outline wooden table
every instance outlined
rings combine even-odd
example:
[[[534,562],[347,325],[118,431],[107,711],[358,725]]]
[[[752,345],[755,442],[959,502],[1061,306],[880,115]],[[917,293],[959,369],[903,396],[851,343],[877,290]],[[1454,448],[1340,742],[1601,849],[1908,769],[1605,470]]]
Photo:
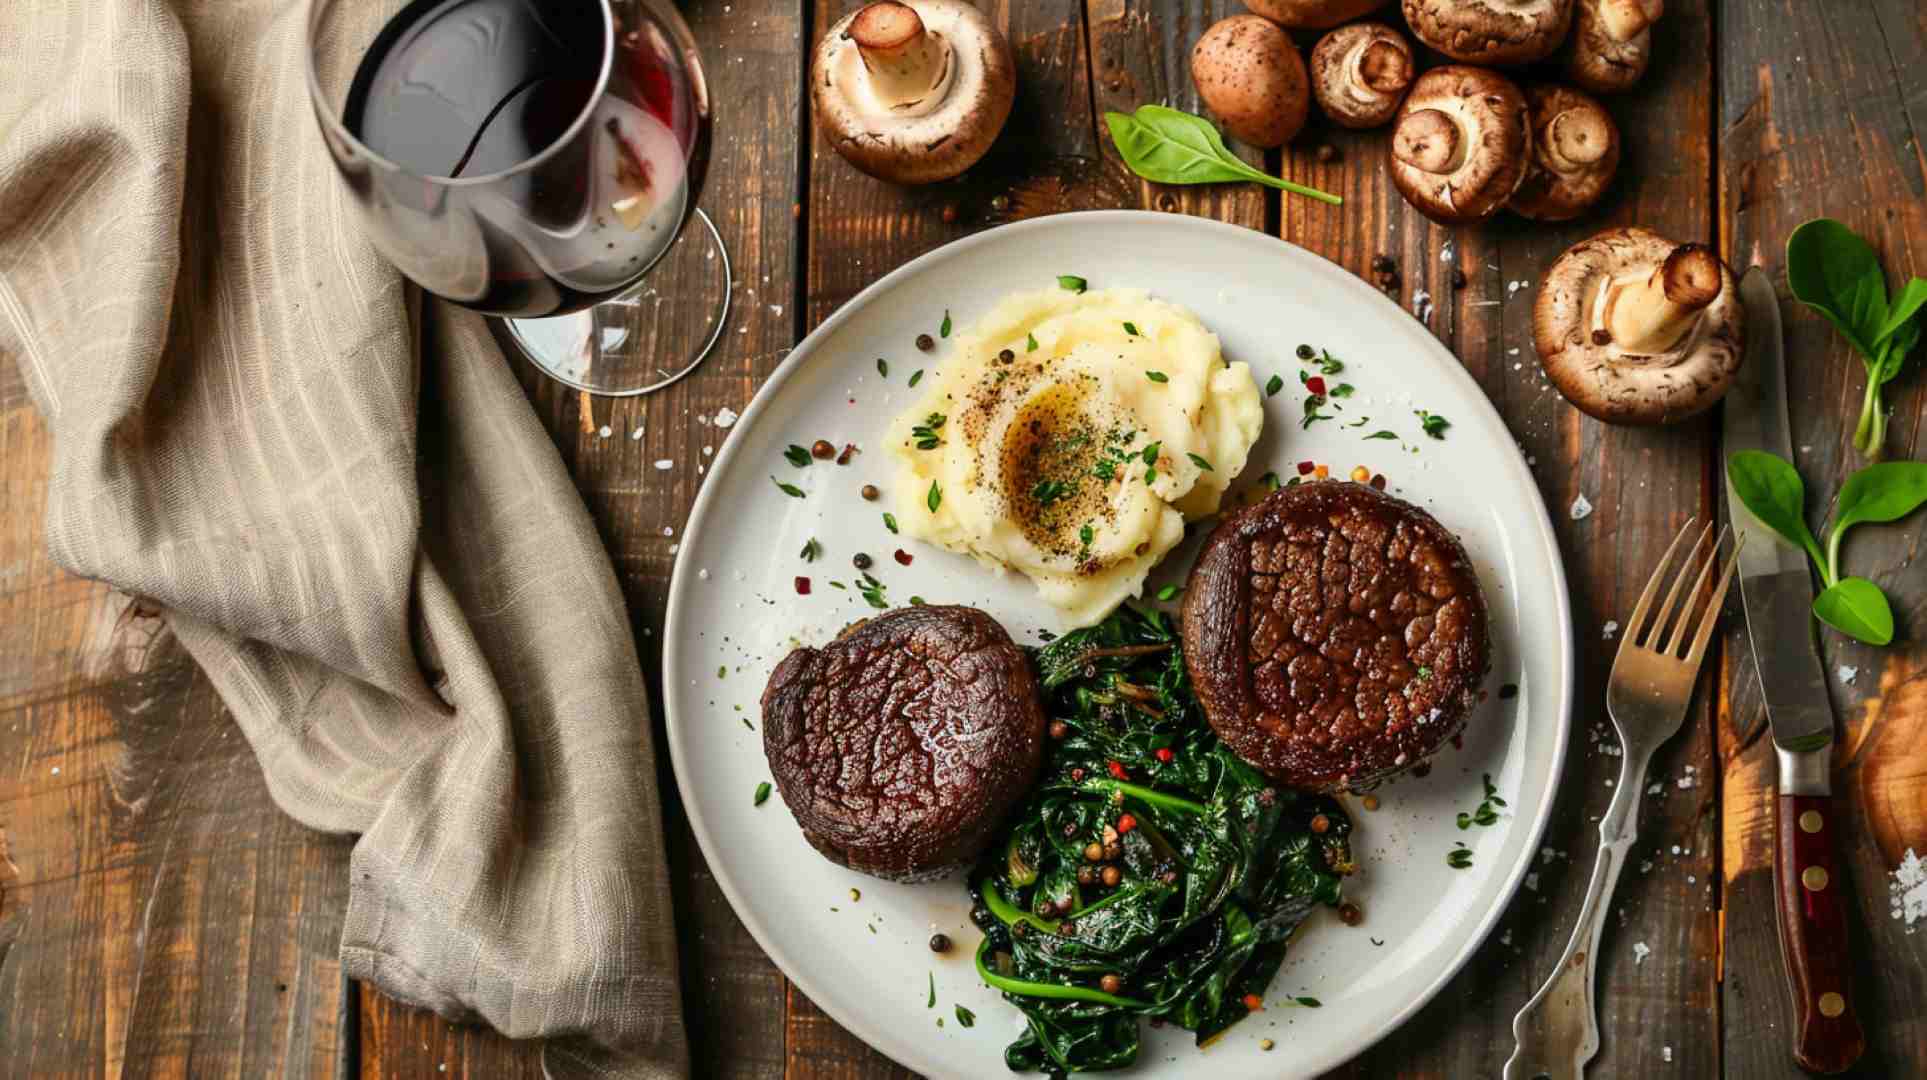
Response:
[[[1004,0],[990,5],[1019,53],[1020,101],[996,152],[961,182],[905,191],[860,176],[810,132],[803,77],[808,45],[855,0],[697,0],[687,6],[707,58],[718,119],[715,161],[704,201],[733,247],[741,301],[720,353],[674,390],[637,402],[590,401],[524,371],[529,394],[572,468],[614,557],[653,680],[673,543],[702,479],[693,469],[654,472],[654,459],[695,462],[720,434],[698,419],[744,405],[792,344],[866,284],[914,255],[1003,221],[1080,208],[1141,207],[1218,217],[1297,242],[1370,279],[1375,257],[1395,262],[1400,303],[1431,294],[1430,326],[1492,397],[1533,464],[1569,567],[1581,663],[1572,745],[1541,864],[1485,947],[1439,998],[1337,1075],[1493,1077],[1512,1047],[1509,1022],[1563,944],[1580,899],[1618,760],[1601,701],[1612,648],[1601,627],[1625,616],[1655,558],[1686,517],[1717,512],[1719,461],[1711,417],[1656,431],[1603,427],[1573,410],[1534,373],[1528,288],[1561,249],[1606,223],[1638,224],[1715,244],[1738,267],[1757,260],[1778,272],[1787,231],[1811,215],[1837,216],[1873,240],[1891,275],[1927,273],[1927,10],[1910,0],[1672,0],[1657,33],[1654,69],[1636,93],[1611,103],[1626,140],[1621,176],[1600,212],[1564,227],[1503,216],[1483,227],[1444,229],[1410,211],[1385,179],[1385,135],[1313,127],[1288,150],[1249,159],[1346,197],[1342,210],[1245,186],[1169,190],[1135,180],[1101,132],[1099,113],[1153,100],[1196,109],[1185,66],[1189,43],[1236,0]],[[209,685],[152,611],[51,565],[40,537],[50,441],[12,365],[0,364],[0,1073],[41,1076],[129,1072],[200,1076],[540,1076],[535,1050],[395,1004],[341,978],[336,956],[350,840],[308,833],[275,810],[250,753]],[[1794,1076],[1771,900],[1771,756],[1750,657],[1731,633],[1685,729],[1656,760],[1632,871],[1620,882],[1599,975],[1604,1044],[1593,1075]],[[1890,913],[1890,875],[1908,849],[1927,851],[1927,591],[1918,524],[1857,530],[1845,561],[1894,595],[1904,641],[1879,651],[1826,635],[1826,663],[1859,669],[1831,686],[1841,727],[1838,784],[1852,807],[1849,860],[1870,1077],[1927,1071],[1927,941]],[[903,1072],[824,1016],[771,965],[732,914],[693,843],[662,756],[690,1039],[700,1077],[883,1077]],[[1830,493],[1855,463],[1849,436],[1863,375],[1847,344],[1815,315],[1787,308],[1795,441],[1810,487]],[[1895,454],[1921,457],[1927,380],[1914,374],[1892,388]],[[596,437],[603,424],[648,430],[642,442]],[[1583,494],[1595,511],[1580,521],[1565,512]]]

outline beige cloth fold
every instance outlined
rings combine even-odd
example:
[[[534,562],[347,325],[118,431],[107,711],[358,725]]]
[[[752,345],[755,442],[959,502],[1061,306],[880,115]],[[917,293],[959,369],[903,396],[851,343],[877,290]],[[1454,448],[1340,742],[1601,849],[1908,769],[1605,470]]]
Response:
[[[607,556],[566,471],[479,317],[430,300],[416,318],[402,281],[356,230],[306,100],[303,0],[5,0],[0,9],[0,353],[18,365],[55,438],[46,541],[66,568],[159,601],[252,742],[278,804],[313,828],[357,834],[341,953],[348,974],[453,1018],[480,1018],[512,1037],[552,1037],[544,1057],[553,1074],[665,1077],[687,1073],[675,944],[646,693],[625,608]]]

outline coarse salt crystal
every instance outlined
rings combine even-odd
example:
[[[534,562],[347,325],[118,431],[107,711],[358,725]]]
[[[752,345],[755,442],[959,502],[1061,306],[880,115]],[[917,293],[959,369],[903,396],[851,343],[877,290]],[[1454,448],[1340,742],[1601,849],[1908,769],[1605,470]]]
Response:
[[[1414,292],[1412,304],[1414,315],[1422,321],[1429,322],[1433,312],[1433,305],[1431,294],[1426,290],[1421,289]]]
[[[1530,872],[1523,878],[1523,883],[1526,888],[1534,892],[1538,891],[1538,876],[1537,872]]]
[[[706,568],[700,568],[698,572],[698,578],[705,581],[710,579],[710,571]]]
[[[661,459],[654,462],[654,468],[659,471],[667,471],[673,468],[673,461],[669,459]]]
[[[1661,794],[1664,789],[1663,784],[1659,782],[1652,782],[1647,789],[1647,794],[1652,795]]]
[[[1857,666],[1839,665],[1836,673],[1839,680],[1842,684],[1852,684],[1856,680],[1859,670]]]
[[[1571,519],[1575,521],[1582,520],[1590,515],[1593,511],[1593,506],[1583,494],[1578,494],[1570,506],[1569,514]]]
[[[1892,873],[1889,887],[1893,918],[1902,920],[1910,927],[1923,917],[1927,917],[1927,867],[1910,847],[1905,853],[1900,864]]]
[[[1613,640],[1620,628],[1620,624],[1617,621],[1609,620],[1602,625],[1602,638],[1605,640]]]
[[[637,426],[631,433],[629,437],[633,441],[639,441],[643,436],[646,429],[642,426]]]
[[[1677,787],[1681,789],[1689,789],[1693,787],[1695,783],[1694,777],[1690,775],[1686,775],[1681,777],[1677,782]]]
[[[1636,965],[1643,964],[1644,960],[1650,955],[1652,950],[1645,942],[1635,942],[1632,947]]]
[[[1669,1045],[1662,1047],[1662,1060],[1669,1063],[1673,1061],[1673,1048]]]
[[[598,436],[605,439],[611,437],[613,433],[613,429],[607,425],[603,425],[598,430]]]
[[[729,428],[740,418],[739,414],[731,408],[725,407],[718,411],[714,419],[715,425],[722,428]]]

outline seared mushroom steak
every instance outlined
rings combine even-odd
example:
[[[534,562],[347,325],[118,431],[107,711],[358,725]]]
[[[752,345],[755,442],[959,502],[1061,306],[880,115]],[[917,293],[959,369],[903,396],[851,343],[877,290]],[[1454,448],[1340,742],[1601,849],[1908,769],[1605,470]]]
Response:
[[[858,622],[821,649],[798,647],[775,668],[762,699],[765,753],[781,794],[810,843],[834,862],[877,877],[908,882],[933,878],[973,860],[1006,814],[1028,793],[1041,768],[1045,718],[1031,663],[998,623],[979,610],[957,606],[912,606]]]
[[[1184,661],[1212,728],[1245,760],[1287,786],[1326,791],[1367,785],[1419,764],[1463,728],[1489,664],[1487,612],[1473,568],[1457,539],[1424,510],[1362,484],[1330,481],[1288,487],[1224,519],[1208,538],[1192,573],[1183,612]]]

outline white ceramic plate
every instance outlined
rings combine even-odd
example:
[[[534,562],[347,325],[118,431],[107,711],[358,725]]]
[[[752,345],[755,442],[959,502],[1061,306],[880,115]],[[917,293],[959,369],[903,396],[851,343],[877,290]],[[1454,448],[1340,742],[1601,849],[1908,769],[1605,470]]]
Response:
[[[1392,492],[1426,507],[1466,542],[1492,606],[1495,668],[1460,749],[1443,751],[1428,777],[1402,779],[1379,792],[1380,810],[1355,810],[1360,874],[1346,885],[1367,916],[1356,930],[1322,912],[1307,925],[1271,986],[1269,1006],[1202,1052],[1179,1029],[1149,1030],[1137,1073],[1179,1077],[1313,1076],[1352,1057],[1413,1014],[1451,978],[1483,940],[1533,863],[1566,746],[1574,649],[1565,578],[1545,508],[1514,440],[1470,376],[1424,327],[1371,287],[1314,254],[1248,229],[1185,216],[1118,211],[1058,215],[976,234],[916,259],[870,286],[810,335],[763,386],[716,456],[683,536],[670,592],[665,643],[665,700],[671,754],[687,811],[709,865],[745,925],[785,973],[834,1019],[903,1065],[935,1078],[1005,1076],[1001,1050],[1021,1030],[1021,1015],[975,977],[970,957],[979,938],[960,879],[907,887],[833,866],[810,849],[778,795],[754,808],[752,791],[769,776],[762,750],[758,700],[771,667],[796,643],[820,644],[870,610],[853,588],[852,555],[868,552],[893,604],[913,597],[981,606],[1024,642],[1055,621],[1020,576],[997,577],[968,560],[889,534],[860,485],[888,483],[891,468],[877,446],[888,420],[915,398],[907,377],[944,361],[945,345],[925,356],[912,343],[949,313],[962,328],[1010,291],[1051,286],[1059,273],[1084,275],[1094,288],[1134,285],[1189,307],[1220,336],[1226,357],[1250,362],[1260,384],[1279,372],[1287,387],[1267,402],[1268,424],[1243,480],[1315,459],[1342,476],[1361,463],[1387,475]],[[1337,420],[1301,430],[1300,342],[1330,349],[1357,390]],[[789,466],[783,449],[820,438],[867,448],[851,465]],[[1497,825],[1460,832],[1454,816],[1479,804],[1486,773],[1508,803]],[[1414,409],[1445,415],[1452,424],[1442,441],[1422,436]],[[1196,541],[1172,554],[1151,584],[1181,579]],[[1474,849],[1471,869],[1450,869],[1445,854],[1460,840]],[[943,957],[925,945],[935,929],[957,942]],[[1320,1010],[1285,1006],[1287,994],[1320,998]],[[784,497],[771,475],[804,488],[806,499]],[[814,564],[798,557],[811,537],[824,547]],[[1400,433],[1398,442],[1360,437],[1383,427]],[[977,1015],[973,1029],[956,1022],[959,1003]],[[810,596],[796,594],[797,576],[811,578]],[[915,557],[907,568],[892,557],[900,547]],[[925,1007],[933,972],[939,1005]]]

